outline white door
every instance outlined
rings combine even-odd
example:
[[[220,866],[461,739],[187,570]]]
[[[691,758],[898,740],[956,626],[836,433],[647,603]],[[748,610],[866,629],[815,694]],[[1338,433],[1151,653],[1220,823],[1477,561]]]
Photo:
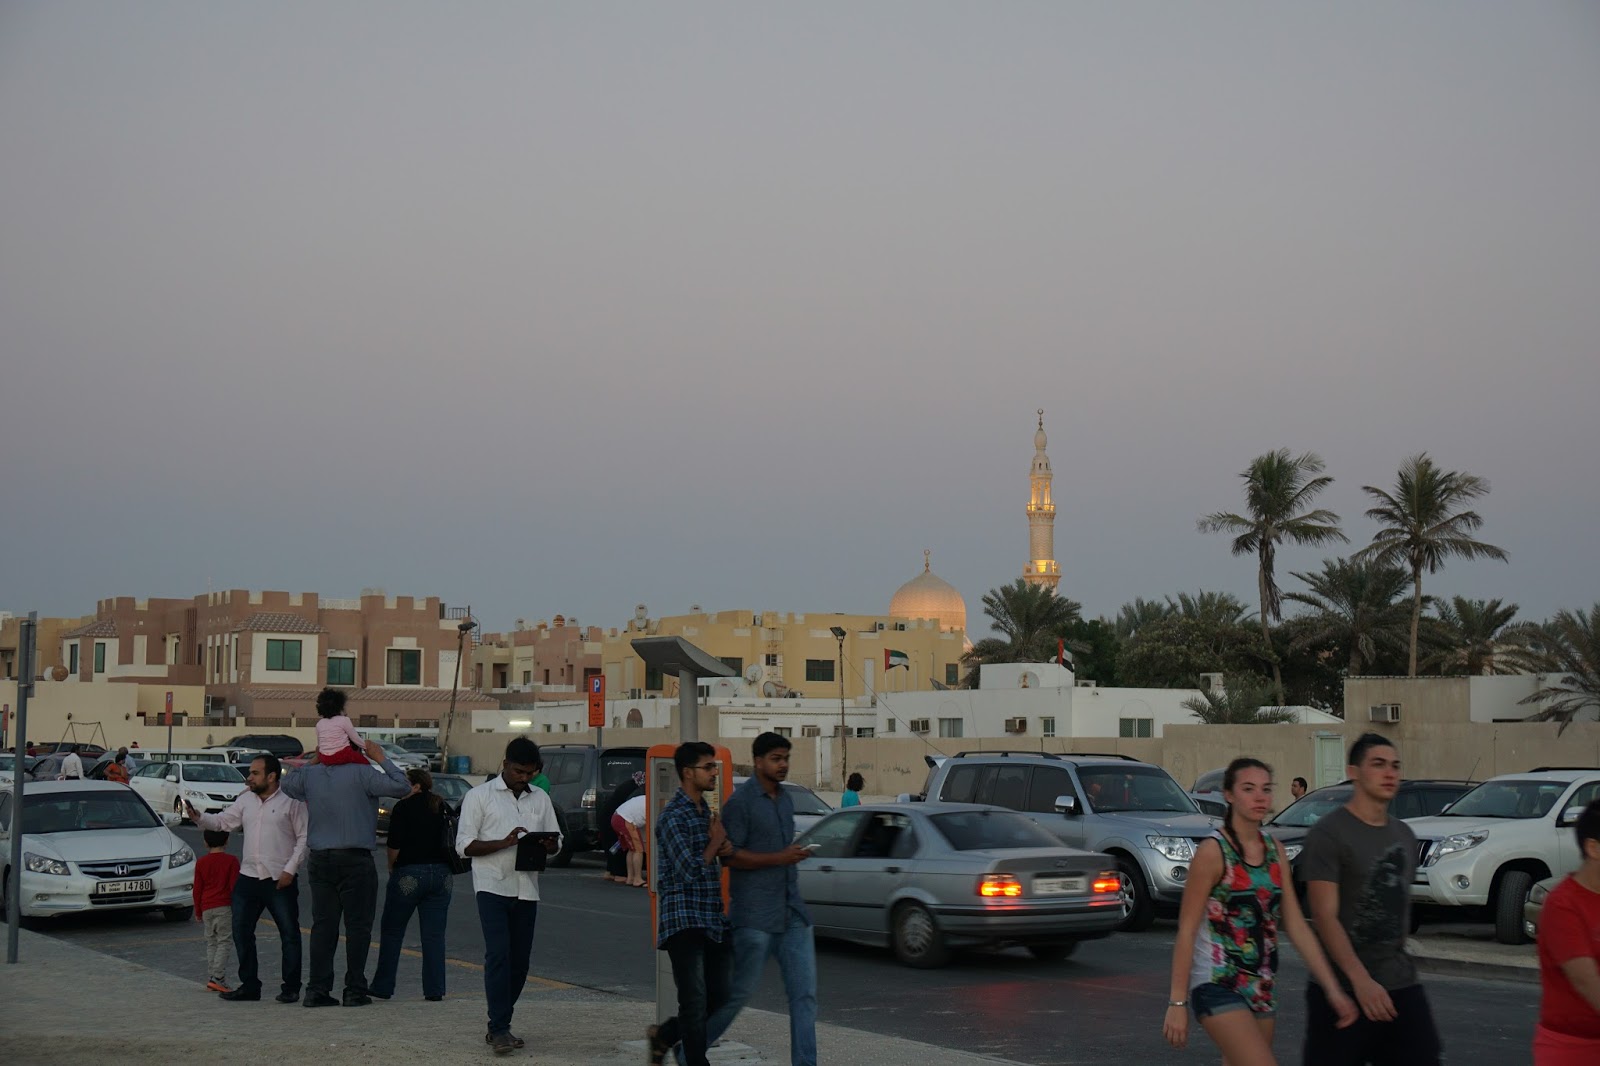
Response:
[[[1576,821],[1566,821],[1563,816],[1567,810],[1584,807],[1595,799],[1600,797],[1600,781],[1579,786],[1553,810],[1556,839],[1557,868],[1552,872],[1558,877],[1575,871],[1582,861],[1573,827]]]
[[[1345,779],[1345,755],[1342,736],[1315,736],[1315,753],[1316,779],[1313,786],[1318,788],[1337,783]]]
[[[157,812],[171,809],[171,797],[168,792],[174,788],[164,779],[169,772],[176,772],[176,765],[169,763],[150,763],[141,767],[137,773],[131,778],[130,783]]]

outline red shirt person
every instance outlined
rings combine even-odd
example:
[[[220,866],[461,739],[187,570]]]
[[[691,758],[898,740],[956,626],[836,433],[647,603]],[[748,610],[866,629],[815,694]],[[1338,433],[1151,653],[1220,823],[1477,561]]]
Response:
[[[1586,806],[1575,825],[1582,859],[1579,869],[1562,881],[1548,896],[1539,921],[1538,942],[1543,996],[1533,1049],[1535,1066],[1591,1066],[1600,1060],[1600,799]]]

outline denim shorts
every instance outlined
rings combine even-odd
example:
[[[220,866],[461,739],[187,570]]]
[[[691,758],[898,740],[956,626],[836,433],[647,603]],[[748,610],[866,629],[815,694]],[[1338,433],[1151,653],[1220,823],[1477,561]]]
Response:
[[[1237,1010],[1253,1011],[1252,1006],[1241,993],[1217,984],[1207,983],[1193,987],[1190,993],[1190,1002],[1196,1018],[1202,1020],[1208,1017]],[[1274,1017],[1275,1010],[1253,1012],[1258,1016]]]

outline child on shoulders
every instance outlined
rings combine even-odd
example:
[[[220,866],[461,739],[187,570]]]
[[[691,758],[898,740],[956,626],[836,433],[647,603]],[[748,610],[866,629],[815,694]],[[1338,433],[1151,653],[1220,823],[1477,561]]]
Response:
[[[346,697],[342,691],[325,687],[317,696],[316,708],[320,717],[316,726],[318,762],[325,765],[352,764],[365,764],[369,761],[363,751],[365,742],[344,712]]]

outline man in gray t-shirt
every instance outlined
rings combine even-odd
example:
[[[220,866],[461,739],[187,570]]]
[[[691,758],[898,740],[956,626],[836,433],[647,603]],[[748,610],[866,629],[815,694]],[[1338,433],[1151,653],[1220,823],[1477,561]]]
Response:
[[[1388,810],[1400,782],[1400,760],[1391,740],[1370,732],[1352,744],[1347,772],[1353,786],[1349,803],[1323,817],[1308,833],[1300,860],[1316,931],[1342,982],[1362,1009],[1360,1018],[1342,1030],[1323,990],[1314,982],[1307,987],[1308,1016],[1303,1057],[1304,1066],[1358,1066],[1369,1063],[1438,1066],[1442,1050],[1427,998],[1404,946],[1410,922],[1410,888],[1416,865],[1416,835]]]

